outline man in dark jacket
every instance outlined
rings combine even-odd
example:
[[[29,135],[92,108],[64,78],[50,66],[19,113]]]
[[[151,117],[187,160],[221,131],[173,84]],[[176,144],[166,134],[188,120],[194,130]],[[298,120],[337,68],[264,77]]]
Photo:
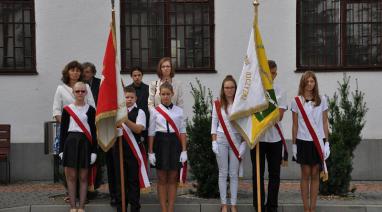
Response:
[[[96,71],[95,65],[89,62],[86,62],[82,64],[83,68],[83,80],[87,83],[88,83],[91,89],[93,97],[95,101],[95,103],[97,106],[99,88],[101,79],[95,77]]]

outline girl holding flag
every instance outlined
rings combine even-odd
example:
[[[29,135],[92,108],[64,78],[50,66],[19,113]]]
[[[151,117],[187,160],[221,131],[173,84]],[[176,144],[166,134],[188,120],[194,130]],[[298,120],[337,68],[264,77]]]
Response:
[[[70,212],[84,212],[84,207],[87,193],[88,177],[88,170],[91,164],[95,162],[97,157],[96,153],[97,147],[97,142],[95,120],[95,108],[87,104],[85,100],[87,93],[87,86],[82,82],[76,82],[73,87],[73,93],[75,98],[75,102],[64,107],[62,112],[61,125],[60,150],[59,157],[62,159],[67,182],[70,201]],[[77,175],[79,178],[80,186],[79,184],[80,195],[79,210],[76,209],[76,199]]]
[[[168,82],[164,82],[159,88],[161,104],[150,110],[150,121],[148,133],[149,148],[148,152],[150,164],[156,167],[158,180],[157,185],[158,195],[162,212],[173,212],[177,189],[177,182],[179,177],[181,182],[184,182],[187,169],[186,168],[187,155],[186,146],[186,129],[183,109],[175,105],[171,101],[171,99],[174,94],[172,85]],[[181,169],[179,174],[179,169]]]
[[[301,182],[300,180],[301,194],[305,212],[314,212],[316,208],[316,204],[319,187],[319,175],[320,167],[322,170],[321,176],[326,180],[328,175],[325,160],[330,156],[330,150],[328,138],[329,131],[328,124],[328,106],[327,99],[324,97],[319,95],[318,83],[314,72],[310,71],[306,71],[302,76],[299,85],[298,96],[295,97],[291,104],[293,123],[292,129],[293,153],[294,160],[301,165]]]
[[[215,101],[213,106],[211,131],[212,139],[212,150],[216,155],[219,171],[219,190],[221,201],[221,212],[228,212],[226,195],[227,191],[227,176],[231,177],[230,178],[231,206],[231,212],[237,212],[236,204],[237,200],[239,165],[246,149],[246,145],[245,141],[242,142],[241,136],[230,123],[229,117],[237,87],[236,82],[231,75],[227,75],[222,83],[220,94],[220,99]]]

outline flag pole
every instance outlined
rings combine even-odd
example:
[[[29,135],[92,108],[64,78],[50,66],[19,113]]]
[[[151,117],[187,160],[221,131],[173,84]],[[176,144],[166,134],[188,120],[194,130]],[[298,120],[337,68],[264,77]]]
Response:
[[[122,212],[126,212],[125,192],[124,172],[123,154],[122,140],[122,136],[119,136],[118,140],[119,152],[119,160],[120,170],[121,188],[121,198],[122,208]]]
[[[124,171],[123,154],[122,137],[123,136],[119,136],[118,140],[119,152],[119,162],[120,168],[119,166],[120,172],[121,196],[122,212],[126,212],[125,190]],[[112,31],[114,35],[113,34],[113,39],[115,47],[115,51],[116,49],[115,35],[114,33],[116,32],[115,23],[115,1],[113,0],[111,0],[112,10]]]
[[[260,142],[257,142],[256,147],[256,168],[257,186],[257,204],[258,210],[256,211],[260,212],[262,211],[261,204],[261,195],[260,176]],[[259,4],[258,0],[254,0],[253,2],[254,8],[254,14],[255,12],[254,19],[254,25],[255,27],[258,23],[258,8]],[[256,33],[254,33],[254,36],[256,36]],[[255,48],[257,48],[256,46],[255,44]],[[253,39],[256,40],[256,38]]]

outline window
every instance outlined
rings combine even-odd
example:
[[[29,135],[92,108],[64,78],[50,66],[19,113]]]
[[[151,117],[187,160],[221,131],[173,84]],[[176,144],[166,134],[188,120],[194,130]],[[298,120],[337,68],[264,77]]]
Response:
[[[367,69],[382,70],[382,1],[378,0],[298,0],[297,7],[297,69],[332,70],[354,70]]]
[[[18,0],[8,1],[0,0],[0,74],[36,74],[35,55],[35,32],[34,9],[34,0],[26,0],[22,1]]]
[[[121,53],[122,71],[128,71],[131,66],[140,66],[147,72],[154,72],[159,61],[163,56],[171,57],[172,61],[176,68],[177,73],[182,72],[190,73],[199,72],[214,72],[214,9],[213,0],[121,0]]]

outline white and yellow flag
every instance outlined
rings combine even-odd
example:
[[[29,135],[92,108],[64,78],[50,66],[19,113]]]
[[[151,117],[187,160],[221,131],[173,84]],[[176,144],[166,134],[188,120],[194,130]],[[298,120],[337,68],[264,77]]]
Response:
[[[255,146],[258,140],[265,130],[276,122],[279,116],[279,112],[275,95],[272,85],[272,80],[265,51],[257,24],[255,23],[252,30],[246,55],[241,75],[239,81],[231,114],[230,119],[232,121],[233,125],[247,142],[251,149]]]

